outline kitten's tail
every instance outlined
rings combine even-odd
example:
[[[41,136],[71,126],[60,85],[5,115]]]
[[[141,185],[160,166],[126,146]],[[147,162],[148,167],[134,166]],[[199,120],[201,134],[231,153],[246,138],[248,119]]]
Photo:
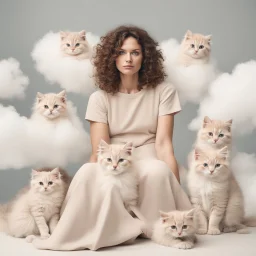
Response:
[[[7,232],[7,216],[8,206],[6,205],[0,205],[0,232]]]
[[[243,222],[243,224],[249,227],[256,227],[256,217],[246,217]]]

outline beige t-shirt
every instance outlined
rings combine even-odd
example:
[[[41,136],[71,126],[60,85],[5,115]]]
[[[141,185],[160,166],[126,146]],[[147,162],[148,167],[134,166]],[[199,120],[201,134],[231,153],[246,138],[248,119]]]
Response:
[[[99,90],[95,92],[90,96],[85,117],[87,121],[92,121],[104,123],[109,125],[109,130],[111,141],[111,143],[120,143],[133,142],[134,146],[136,147],[155,142],[158,119],[159,116],[178,113],[181,109],[178,93],[175,88],[170,83],[162,83],[156,87],[143,89],[135,94],[117,93],[113,95],[102,90]]]

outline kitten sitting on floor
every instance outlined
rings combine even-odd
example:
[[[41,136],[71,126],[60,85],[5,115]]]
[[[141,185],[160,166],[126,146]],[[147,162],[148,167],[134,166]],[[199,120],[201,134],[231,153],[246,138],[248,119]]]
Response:
[[[157,243],[166,246],[174,247],[180,249],[189,249],[193,248],[196,241],[195,230],[193,219],[194,209],[187,211],[174,211],[166,213],[164,212],[160,212],[160,218],[155,224],[153,229],[152,240]]]
[[[71,179],[67,173],[63,170],[58,168],[53,169],[51,168],[43,168],[38,170],[32,170],[30,186],[25,188],[19,193],[17,195],[14,200],[9,203],[0,206],[0,215],[1,223],[5,223],[0,231],[5,232],[10,235],[19,238],[25,238],[30,243],[36,235],[40,235],[42,239],[48,238],[55,228],[60,218],[60,210],[68,188]]]

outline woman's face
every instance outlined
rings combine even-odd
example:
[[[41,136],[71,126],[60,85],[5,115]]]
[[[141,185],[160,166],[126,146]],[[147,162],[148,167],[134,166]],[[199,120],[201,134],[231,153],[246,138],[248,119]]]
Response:
[[[140,70],[143,58],[141,46],[134,37],[130,37],[126,39],[125,39],[121,48],[118,56],[116,59],[116,66],[117,68],[122,74],[127,75],[132,75],[136,74]]]

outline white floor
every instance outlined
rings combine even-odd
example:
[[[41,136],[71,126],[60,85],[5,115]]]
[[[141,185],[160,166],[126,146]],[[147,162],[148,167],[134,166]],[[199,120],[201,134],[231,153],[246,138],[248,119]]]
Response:
[[[251,234],[247,234],[245,235],[233,233],[227,234],[223,234],[216,236],[212,236],[206,235],[202,236],[198,236],[198,243],[195,248],[188,250],[181,250],[162,246],[155,244],[149,240],[143,239],[137,239],[135,244],[123,246],[117,246],[109,248],[101,249],[95,252],[87,250],[79,251],[70,251],[72,252],[38,250],[34,248],[32,244],[28,244],[24,239],[17,239],[7,236],[0,232],[0,256],[20,256],[24,255],[29,256],[66,256],[95,255],[99,256],[103,255],[130,256],[152,255],[171,256],[172,254],[176,256],[188,255],[199,256],[256,256],[256,228],[251,228]]]

